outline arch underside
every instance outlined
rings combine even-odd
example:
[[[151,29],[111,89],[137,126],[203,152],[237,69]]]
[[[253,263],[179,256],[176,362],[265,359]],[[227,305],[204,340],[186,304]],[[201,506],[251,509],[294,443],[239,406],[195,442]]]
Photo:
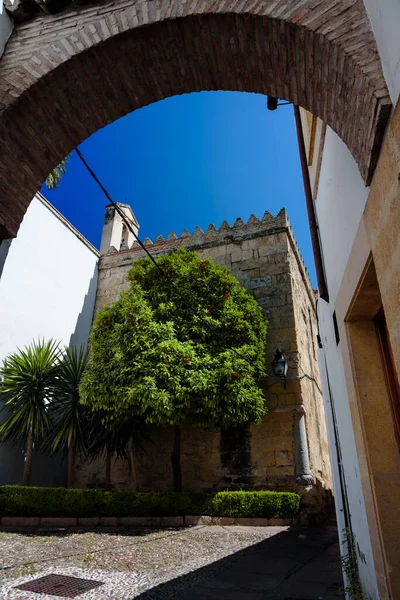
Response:
[[[138,108],[174,95],[205,90],[225,90],[253,92],[272,95],[299,104],[326,122],[346,143],[358,164],[366,185],[371,180],[390,107],[390,103],[374,41],[360,1],[295,1],[284,11],[285,2],[249,2],[259,14],[249,14],[242,0],[242,12],[213,13],[212,3],[206,1],[196,4],[210,7],[208,14],[195,14],[171,18],[161,12],[165,7],[173,13],[183,6],[195,8],[196,2],[183,1],[131,3],[125,0],[116,0],[111,4],[93,5],[51,16],[47,15],[17,27],[0,62],[0,230],[4,237],[15,235],[30,200],[52,167],[82,141],[99,129]],[[316,7],[325,5],[325,12],[318,14]],[[260,5],[265,5],[265,14],[261,14]]]

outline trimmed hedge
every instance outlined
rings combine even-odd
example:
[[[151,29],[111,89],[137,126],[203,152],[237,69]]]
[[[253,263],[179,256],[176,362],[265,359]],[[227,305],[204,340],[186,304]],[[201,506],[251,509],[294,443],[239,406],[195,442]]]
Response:
[[[10,486],[0,486],[0,516],[13,516],[78,517],[99,517],[103,516],[114,517],[135,516],[139,517],[197,515],[236,517],[293,518],[299,513],[300,495],[295,493],[266,491],[248,492],[244,491],[230,492],[220,492],[212,494],[200,493],[148,493],[120,492],[107,492],[96,490]]]

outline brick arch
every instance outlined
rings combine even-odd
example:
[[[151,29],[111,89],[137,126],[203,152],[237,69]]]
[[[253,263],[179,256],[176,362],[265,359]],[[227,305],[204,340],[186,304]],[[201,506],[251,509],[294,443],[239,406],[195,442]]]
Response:
[[[365,183],[371,179],[390,106],[390,102],[375,44],[361,0],[274,0],[233,0],[222,2],[206,0],[113,0],[38,18],[17,27],[0,62],[0,232],[14,237],[31,198],[51,168],[73,148],[97,130],[137,108],[173,95],[203,90],[230,90],[256,92],[276,96],[299,104],[327,122],[348,146],[358,164]]]

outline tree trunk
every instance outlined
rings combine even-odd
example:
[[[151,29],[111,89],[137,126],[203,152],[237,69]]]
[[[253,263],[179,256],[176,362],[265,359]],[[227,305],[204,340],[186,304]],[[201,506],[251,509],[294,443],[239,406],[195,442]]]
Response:
[[[181,447],[181,430],[177,425],[174,429],[174,443],[173,452],[171,455],[171,459],[173,475],[173,483],[175,492],[182,492],[182,484],[181,463],[180,459]]]
[[[105,474],[105,487],[106,491],[110,491],[111,489],[111,454],[107,449],[106,453]]]
[[[72,488],[74,484],[74,464],[76,451],[75,442],[73,441],[70,446],[68,450],[68,471],[67,482],[68,488]]]
[[[136,467],[135,460],[134,451],[132,442],[130,442],[129,450],[130,466],[131,476],[133,487],[133,491],[135,492],[139,491],[138,488],[138,483]]]
[[[22,482],[22,486],[29,486],[31,477],[32,466],[33,454],[33,438],[32,429],[30,429],[28,433],[26,448],[25,466],[24,467]]]

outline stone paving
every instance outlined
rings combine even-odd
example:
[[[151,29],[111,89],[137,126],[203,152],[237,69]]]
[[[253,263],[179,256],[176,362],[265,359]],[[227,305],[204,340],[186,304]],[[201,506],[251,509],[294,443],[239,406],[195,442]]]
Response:
[[[127,600],[131,599],[150,600],[176,599],[183,600],[336,600],[344,598],[336,529],[332,526],[320,528],[229,526],[198,526],[189,528],[162,530],[107,530],[92,532],[75,529],[70,530],[0,531],[0,598],[10,600],[60,600],[60,596],[40,594],[16,589],[17,585],[54,573],[101,581],[105,584],[76,597],[82,600]]]

